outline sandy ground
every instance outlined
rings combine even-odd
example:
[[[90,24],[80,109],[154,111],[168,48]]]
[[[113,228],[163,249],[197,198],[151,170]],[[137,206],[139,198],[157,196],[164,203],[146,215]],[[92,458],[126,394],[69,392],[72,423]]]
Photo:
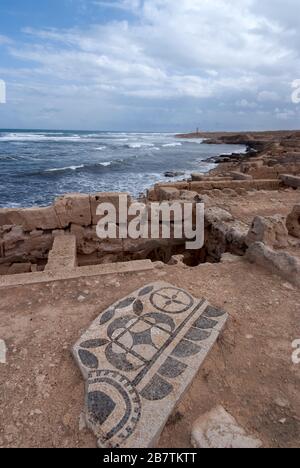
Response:
[[[292,342],[300,337],[300,290],[241,259],[237,263],[207,264],[194,268],[175,266],[143,273],[74,280],[5,289],[1,289],[0,322],[0,337],[6,341],[8,348],[8,365],[0,365],[0,446],[11,447],[96,447],[95,437],[85,429],[79,430],[79,422],[84,400],[84,382],[71,354],[71,347],[95,317],[112,303],[147,283],[161,279],[188,290],[196,297],[205,297],[214,305],[224,307],[230,315],[227,326],[182,401],[174,411],[160,439],[159,448],[189,448],[192,422],[200,415],[218,404],[222,404],[246,430],[261,438],[265,447],[300,447],[300,366],[292,363]],[[81,303],[77,298],[81,295],[86,297]]]

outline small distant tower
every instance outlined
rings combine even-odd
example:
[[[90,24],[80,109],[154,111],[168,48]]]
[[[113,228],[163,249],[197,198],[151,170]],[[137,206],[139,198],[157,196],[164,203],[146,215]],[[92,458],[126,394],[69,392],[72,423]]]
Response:
[[[199,132],[199,128],[197,126],[196,133],[197,135]]]

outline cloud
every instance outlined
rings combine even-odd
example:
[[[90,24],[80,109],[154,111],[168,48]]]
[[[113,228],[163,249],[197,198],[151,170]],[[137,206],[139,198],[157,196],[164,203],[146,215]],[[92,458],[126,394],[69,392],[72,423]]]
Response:
[[[117,127],[126,112],[136,116],[136,128],[150,124],[166,128],[171,120],[166,121],[166,115],[156,110],[165,107],[172,116],[177,116],[174,125],[183,127],[199,121],[199,103],[203,112],[203,126],[213,127],[216,121],[225,127],[252,126],[253,113],[257,112],[258,119],[267,114],[269,121],[259,121],[261,126],[278,126],[278,115],[285,114],[290,123],[295,116],[290,98],[291,91],[290,82],[300,77],[300,59],[299,55],[300,33],[293,19],[298,8],[298,0],[288,0],[288,13],[281,1],[267,0],[262,3],[255,0],[168,0],[118,0],[113,2],[103,1],[92,2],[100,9],[122,10],[135,14],[134,21],[130,18],[119,20],[113,18],[105,23],[93,24],[84,28],[56,29],[34,29],[28,26],[22,30],[25,37],[23,43],[7,44],[9,53],[16,63],[26,63],[23,85],[43,89],[46,102],[40,104],[44,109],[46,104],[52,108],[51,101],[60,95],[62,120],[65,115],[63,106],[71,106],[68,101],[70,93],[74,95],[73,114],[76,114],[76,104],[83,101],[94,109],[97,102],[100,111],[104,102],[111,120]],[[245,116],[244,122],[235,117],[237,106]],[[277,114],[271,106],[282,104],[284,111]],[[125,112],[116,117],[114,111],[119,105]],[[21,93],[14,88],[17,99]],[[91,124],[95,119],[95,114],[90,116]],[[15,79],[20,80],[16,67]],[[219,103],[224,103],[221,113]],[[6,72],[11,76],[13,69]]]
[[[11,44],[13,41],[11,39],[6,36],[0,34],[0,45],[4,45]]]
[[[101,0],[97,1],[93,1],[93,4],[102,7],[110,9],[112,9],[129,10],[133,12],[137,11],[141,6],[143,1],[139,0],[118,0],[104,1],[106,0],[100,1]]]

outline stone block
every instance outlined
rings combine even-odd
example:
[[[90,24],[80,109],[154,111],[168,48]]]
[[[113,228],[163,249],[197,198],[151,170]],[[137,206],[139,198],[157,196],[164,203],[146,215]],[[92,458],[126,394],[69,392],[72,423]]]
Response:
[[[214,344],[227,319],[227,314],[222,310],[210,306],[205,299],[195,299],[188,292],[167,283],[158,282],[144,287],[117,302],[100,314],[74,346],[73,354],[86,382],[86,397],[85,418],[88,426],[94,433],[98,440],[99,447],[108,448],[145,448],[154,446],[175,406],[189,386],[211,348]]]
[[[49,207],[21,209],[9,209],[0,211],[0,225],[11,225],[22,226],[23,230],[27,232],[32,231],[38,229],[47,230],[51,230],[60,228],[60,223],[53,206],[49,206]]]
[[[253,221],[245,240],[246,244],[249,246],[256,242],[262,242],[271,247],[283,248],[288,246],[288,231],[285,222],[285,216],[277,215],[266,217],[256,216]]]
[[[194,448],[203,448],[207,449],[212,448],[219,449],[240,448],[260,448],[263,442],[251,435],[247,435],[246,431],[241,427],[239,425],[233,417],[221,406],[218,406],[209,412],[201,416],[193,425],[191,442]]]
[[[97,209],[100,204],[107,203],[111,204],[115,207],[116,211],[117,220],[116,221],[117,225],[119,223],[120,207],[120,197],[123,197],[124,201],[127,196],[127,211],[131,203],[131,198],[128,193],[114,192],[105,192],[101,193],[97,193],[90,196],[91,203],[92,225],[96,225],[103,216],[97,215]],[[126,213],[122,212],[120,216],[125,216]]]
[[[60,223],[53,206],[37,208],[31,208],[20,210],[19,215],[22,220],[22,225],[25,231],[32,231],[37,229],[44,230],[52,230],[60,228]]]
[[[294,237],[299,238],[300,238],[300,204],[296,204],[298,205],[295,205],[291,213],[288,215],[286,224],[288,231],[289,234]]]
[[[206,182],[208,181],[200,182],[190,182],[190,190],[197,191],[195,192],[201,193],[205,190],[212,190],[216,189],[220,190],[229,189],[236,190],[242,188],[249,190],[253,189],[260,190],[278,190],[282,186],[282,182],[279,180],[244,180],[214,181]]]
[[[161,203],[163,201],[178,200],[180,197],[180,192],[177,188],[167,187],[162,187],[158,189],[158,199]]]
[[[52,250],[49,252],[48,261],[44,271],[52,271],[59,270],[72,269],[77,266],[77,258],[76,239],[74,235],[66,235],[64,236],[59,236],[55,237]]]
[[[191,173],[191,178],[193,182],[201,181],[205,181],[203,180],[207,179],[207,175],[202,173],[193,173],[192,175]]]
[[[69,194],[62,197],[56,199],[54,207],[60,223],[61,228],[65,228],[72,224],[77,224],[83,226],[88,226],[92,224],[91,210],[90,203],[90,196],[86,194],[75,193],[73,194]]]
[[[246,253],[246,257],[250,262],[255,263],[284,278],[290,282],[300,287],[300,263],[299,259],[285,252],[277,252],[266,246],[262,242],[258,242],[251,245]]]
[[[234,171],[230,173],[230,174],[234,180],[253,180],[253,177],[250,175],[245,174],[241,172],[236,172]]]
[[[15,263],[11,265],[8,270],[8,275],[13,275],[17,274],[30,273],[31,271],[31,263]]]
[[[291,175],[282,174],[280,177],[281,180],[285,186],[291,187],[296,189],[300,187],[300,177]]]

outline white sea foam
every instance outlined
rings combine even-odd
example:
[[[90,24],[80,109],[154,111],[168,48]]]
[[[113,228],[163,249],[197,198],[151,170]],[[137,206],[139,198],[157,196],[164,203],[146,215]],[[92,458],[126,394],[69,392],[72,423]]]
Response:
[[[86,167],[82,164],[83,165],[75,166],[71,166],[60,168],[54,168],[45,170],[45,172],[59,172],[68,170],[72,170],[74,171],[78,169],[80,169]]]
[[[0,135],[0,142],[48,142],[46,141],[53,142],[91,142],[95,141],[94,139],[86,138],[79,135],[73,135],[69,136],[56,134],[49,135],[51,134],[27,133],[10,133],[3,136]]]
[[[134,149],[139,149],[143,147],[152,147],[155,145],[151,143],[146,143],[142,142],[140,143],[132,143],[128,145],[129,148]]]
[[[112,161],[108,161],[110,162],[102,162],[98,164],[105,167],[106,167],[110,166],[112,163]]]
[[[182,143],[178,142],[174,143],[169,143],[161,145],[164,147],[173,147],[182,146]]]

